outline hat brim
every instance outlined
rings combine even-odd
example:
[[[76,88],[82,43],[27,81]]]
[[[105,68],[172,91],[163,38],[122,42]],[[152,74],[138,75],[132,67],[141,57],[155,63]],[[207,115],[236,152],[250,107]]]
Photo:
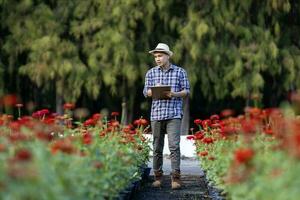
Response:
[[[173,52],[171,51],[161,50],[155,49],[148,52],[151,54],[153,54],[158,52],[168,54],[166,55],[172,56],[173,54]]]

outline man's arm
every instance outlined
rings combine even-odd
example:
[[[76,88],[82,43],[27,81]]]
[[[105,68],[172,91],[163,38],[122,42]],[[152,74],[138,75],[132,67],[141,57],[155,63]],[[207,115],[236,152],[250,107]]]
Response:
[[[182,89],[184,90],[177,92],[173,92],[171,91],[170,93],[171,97],[182,97],[183,98],[187,96],[188,94],[188,93],[186,89]]]
[[[184,97],[188,96],[188,95],[190,91],[190,86],[186,71],[183,69],[181,74],[180,77],[180,82],[181,88],[184,88],[180,91],[178,92],[174,92],[172,91],[165,94],[170,98],[175,97],[185,98]]]
[[[144,96],[146,97],[150,97],[152,96],[152,92],[150,88],[149,88],[151,85],[151,80],[150,71],[148,71],[145,76],[145,83],[143,91]]]

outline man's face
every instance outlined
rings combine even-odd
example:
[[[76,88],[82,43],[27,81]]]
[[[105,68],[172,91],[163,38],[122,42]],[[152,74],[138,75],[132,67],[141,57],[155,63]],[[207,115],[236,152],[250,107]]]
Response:
[[[155,52],[154,54],[154,58],[157,65],[159,66],[163,66],[168,63],[169,59],[169,55],[159,52]]]

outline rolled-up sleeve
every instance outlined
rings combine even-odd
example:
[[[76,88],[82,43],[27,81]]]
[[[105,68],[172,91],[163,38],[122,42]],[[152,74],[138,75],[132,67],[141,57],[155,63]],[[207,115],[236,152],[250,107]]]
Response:
[[[182,71],[180,81],[182,91],[183,90],[185,89],[189,95],[190,91],[190,84],[188,78],[187,73],[183,68]]]
[[[147,92],[150,87],[151,85],[152,87],[151,82],[151,73],[152,72],[148,71],[145,76],[145,82],[143,92],[144,96],[147,97]]]

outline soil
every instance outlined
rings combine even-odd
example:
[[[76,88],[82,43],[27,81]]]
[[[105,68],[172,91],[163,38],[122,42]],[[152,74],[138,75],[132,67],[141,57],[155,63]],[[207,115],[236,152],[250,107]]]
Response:
[[[184,175],[184,173],[181,177],[183,184],[182,188],[179,190],[171,190],[171,176],[167,175],[163,176],[163,182],[161,188],[153,188],[151,185],[154,179],[153,175],[147,179],[143,181],[140,188],[136,194],[134,195],[132,199],[137,200],[194,200],[210,200],[212,199],[209,195],[208,189],[206,184],[205,177],[200,175]]]

